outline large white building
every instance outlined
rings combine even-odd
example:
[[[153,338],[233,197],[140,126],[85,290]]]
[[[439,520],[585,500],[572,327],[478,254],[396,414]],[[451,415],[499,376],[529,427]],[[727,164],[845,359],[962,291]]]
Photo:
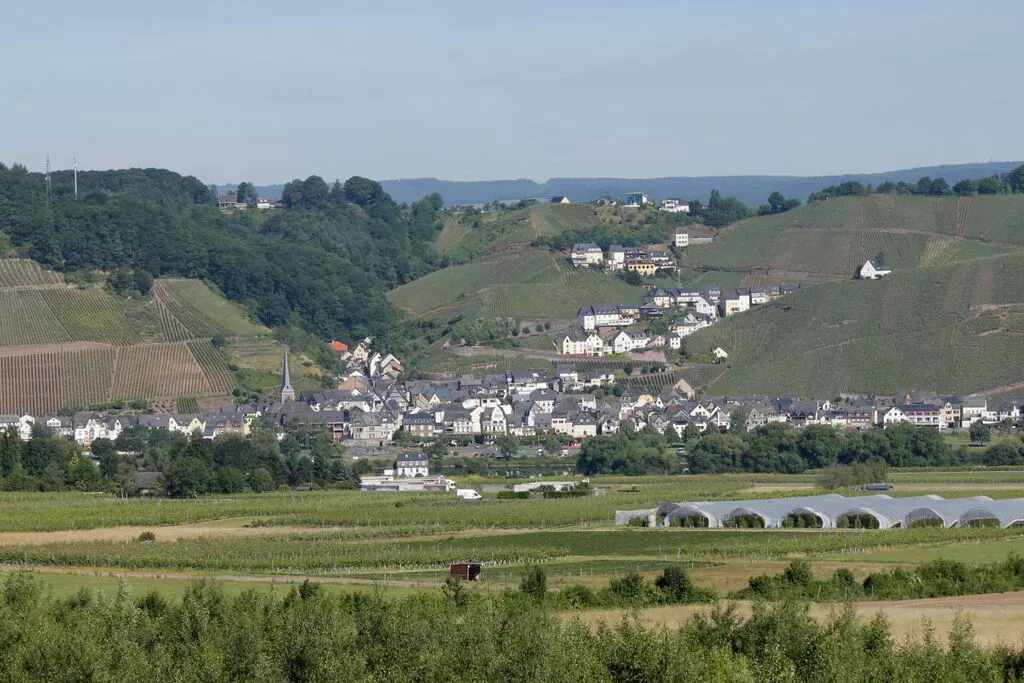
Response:
[[[584,330],[592,330],[602,327],[623,327],[634,323],[640,316],[639,306],[619,304],[599,304],[580,308],[578,312],[578,326]]]
[[[602,250],[598,245],[591,243],[578,243],[574,245],[571,254],[571,260],[574,266],[579,267],[586,267],[602,263],[604,259]]]

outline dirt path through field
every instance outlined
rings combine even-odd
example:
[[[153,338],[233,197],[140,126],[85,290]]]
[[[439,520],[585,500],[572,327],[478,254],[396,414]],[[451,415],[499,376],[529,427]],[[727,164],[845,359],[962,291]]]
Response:
[[[149,531],[154,533],[158,541],[171,541],[191,538],[217,536],[251,536],[282,535],[292,533],[339,530],[346,527],[318,527],[268,526],[248,527],[243,525],[250,520],[246,518],[235,525],[226,526],[223,520],[208,523],[166,526],[125,526],[45,532],[0,532],[0,546],[39,545],[54,543],[67,543],[87,541],[134,541],[142,532]]]
[[[26,345],[0,346],[0,357],[9,357],[78,351],[83,350],[104,350],[114,348],[111,344],[92,342],[81,341],[77,342],[53,343]]]
[[[1017,382],[1019,383],[1008,384],[973,393],[976,396],[981,396],[985,397],[1004,393],[1024,389],[1024,382]]]
[[[0,293],[27,291],[40,290],[50,290],[71,289],[77,286],[64,283],[49,283],[47,284],[21,285],[4,286],[0,288]]]
[[[452,354],[465,357],[486,356],[533,358],[548,360],[565,360],[567,357],[552,351],[546,351],[535,349],[499,349],[482,346],[466,347],[459,346],[455,347],[448,347],[447,351]]]
[[[1024,248],[1023,244],[986,240],[968,237],[957,234],[951,236],[938,232],[895,227],[877,228],[844,227],[840,228],[831,228],[831,230],[843,231],[900,234],[917,234],[940,238],[945,236],[970,242],[975,242],[988,245],[1014,249]],[[801,232],[827,230],[822,228],[801,226],[792,226],[785,232]]]

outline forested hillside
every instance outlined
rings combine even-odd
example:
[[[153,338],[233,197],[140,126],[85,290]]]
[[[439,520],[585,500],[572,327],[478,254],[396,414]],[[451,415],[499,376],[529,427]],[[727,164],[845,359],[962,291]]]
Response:
[[[396,204],[375,181],[355,177],[331,187],[316,175],[285,187],[286,209],[263,212],[252,210],[225,215],[216,209],[214,192],[197,179],[158,169],[84,172],[78,174],[79,196],[75,199],[70,172],[53,173],[50,195],[43,176],[16,164],[8,168],[0,163],[0,253],[13,248],[49,268],[66,273],[87,269],[131,269],[155,276],[199,278],[214,282],[227,297],[248,307],[265,325],[297,325],[323,338],[355,339],[368,335],[392,336],[400,316],[384,297],[387,290],[436,269],[438,259],[432,242],[441,228],[439,211],[443,199],[435,194],[408,206]]]

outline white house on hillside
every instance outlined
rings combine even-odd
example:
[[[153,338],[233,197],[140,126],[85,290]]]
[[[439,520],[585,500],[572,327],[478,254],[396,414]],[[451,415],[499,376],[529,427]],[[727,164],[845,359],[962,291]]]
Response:
[[[669,198],[661,201],[660,210],[673,213],[689,213],[690,208],[689,204],[677,198]]]
[[[603,261],[603,254],[601,249],[598,245],[591,243],[578,243],[574,245],[571,254],[571,260],[574,266],[581,267],[599,264]]]
[[[689,232],[684,228],[677,230],[674,234],[674,246],[678,248],[686,248],[689,244]]]
[[[635,192],[626,194],[625,202],[622,207],[636,208],[650,203],[650,198],[647,194],[640,192]]]
[[[869,258],[861,268],[859,272],[860,279],[878,279],[891,273],[891,269],[879,264]]]

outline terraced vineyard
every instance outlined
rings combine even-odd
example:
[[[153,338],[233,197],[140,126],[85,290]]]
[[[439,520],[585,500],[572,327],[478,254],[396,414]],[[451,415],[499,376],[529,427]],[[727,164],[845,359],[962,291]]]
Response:
[[[170,396],[199,396],[221,393],[214,386],[186,344],[138,345],[119,349],[115,369],[111,395],[119,398],[130,399]]]
[[[194,338],[208,338],[216,335],[231,336],[257,336],[268,333],[267,329],[249,321],[242,309],[215,294],[201,280],[159,279],[154,282],[153,290],[161,309],[161,321],[165,329],[177,340],[181,335],[179,326],[187,329]]]
[[[801,395],[829,395],[842,391],[861,391],[887,395],[913,387],[934,387],[936,391],[963,394],[1024,382],[1024,339],[1000,312],[1015,312],[1024,305],[1024,251],[1009,255],[899,272],[879,282],[850,281],[820,284],[763,307],[723,321],[686,339],[690,352],[705,353],[720,345],[729,352],[729,370],[708,388],[714,393],[797,393]]]
[[[63,283],[63,278],[59,273],[43,269],[37,262],[26,259],[0,259],[0,287],[40,286],[49,285],[58,285]]]
[[[389,297],[394,304],[418,316],[448,318],[460,315],[467,317],[574,318],[579,307],[596,303],[639,303],[645,289],[628,285],[618,278],[606,273],[575,269],[562,262],[562,257],[537,249],[490,257],[462,265],[446,268],[389,292]]]
[[[39,291],[40,295],[55,317],[61,322],[70,339],[78,341],[91,341],[122,345],[138,343],[142,341],[135,329],[130,325],[123,312],[108,294],[98,290],[55,289]]]
[[[692,264],[744,271],[754,269],[785,271],[790,273],[842,278],[852,277],[856,268],[869,258],[881,257],[891,268],[900,269],[937,265],[1002,254],[1024,245],[1024,196],[1016,195],[941,198],[894,195],[873,195],[860,198],[844,197],[806,205],[787,213],[742,221],[722,231],[714,244],[692,251]]]
[[[193,341],[188,344],[189,349],[208,379],[213,393],[227,393],[234,387],[234,381],[226,362],[223,353],[207,341]]]
[[[47,305],[40,292],[35,290],[21,291],[0,291],[0,346],[25,345],[72,341],[69,334]]]
[[[84,408],[92,404],[101,403],[125,397],[111,395],[111,389],[118,352],[112,348],[107,349],[87,349],[63,352],[60,361],[62,377],[63,399],[62,407],[79,407]]]

